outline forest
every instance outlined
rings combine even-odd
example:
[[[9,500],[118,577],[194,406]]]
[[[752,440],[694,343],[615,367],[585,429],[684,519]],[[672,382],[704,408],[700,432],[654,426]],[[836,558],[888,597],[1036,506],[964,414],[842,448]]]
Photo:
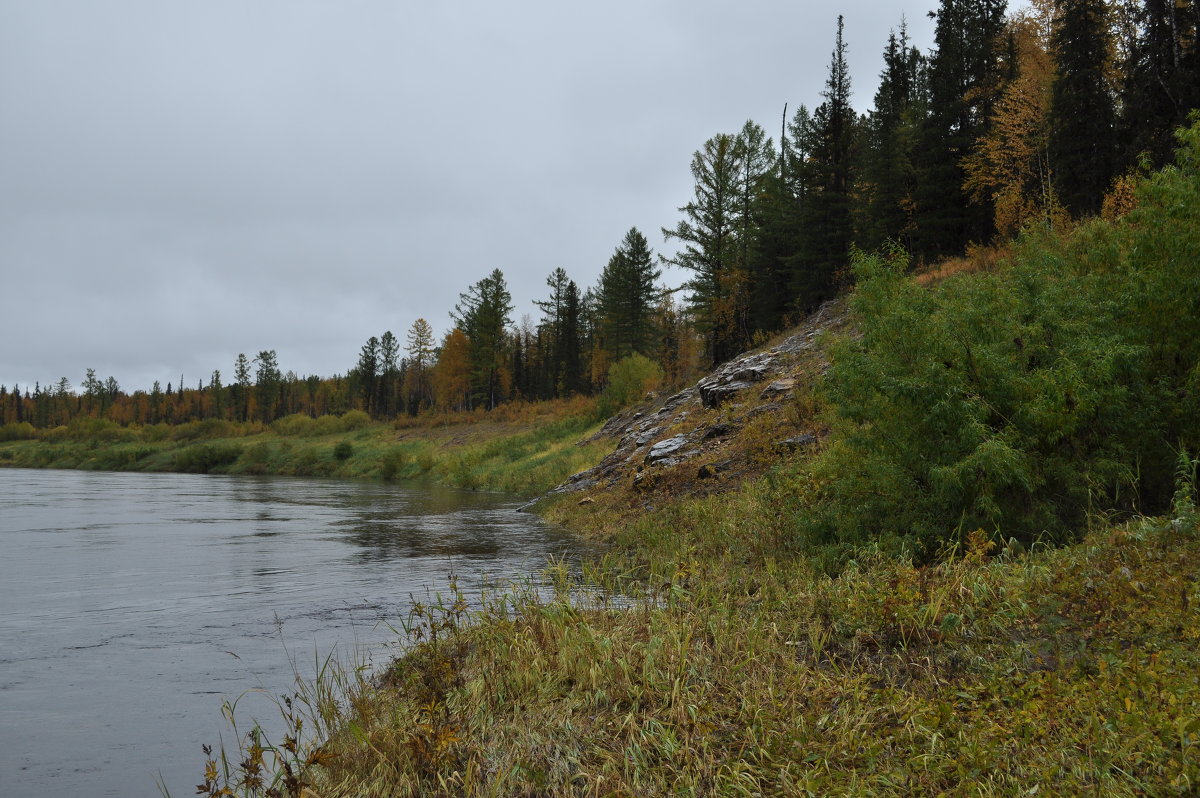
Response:
[[[66,376],[47,384],[0,386],[0,438],[23,437],[85,417],[138,425],[216,420],[269,422],[296,413],[316,417],[360,410],[375,418],[493,408],[502,403],[599,394],[616,364],[674,386],[785,328],[854,282],[853,253],[902,250],[909,269],[952,268],[955,259],[1002,249],[1022,230],[1066,231],[1089,217],[1119,218],[1132,208],[1134,180],[1170,162],[1175,144],[1173,133],[1200,103],[1200,0],[1036,0],[1011,12],[1003,0],[940,0],[934,42],[928,53],[912,45],[902,20],[882,47],[883,65],[869,111],[856,112],[847,63],[847,39],[839,16],[824,90],[814,105],[782,110],[777,140],[755,120],[708,138],[690,158],[695,192],[679,209],[676,225],[660,229],[667,252],[655,254],[645,234],[633,226],[617,244],[596,285],[582,289],[561,267],[549,274],[545,297],[534,302],[540,318],[514,319],[515,306],[500,268],[467,287],[449,316],[453,326],[438,339],[429,320],[416,319],[402,340],[390,331],[368,339],[343,376],[300,376],[282,367],[274,349],[235,357],[229,377],[217,369],[191,387],[179,381],[132,392],[88,369],[77,389]],[[668,265],[691,274],[681,292],[664,290],[657,282]]]

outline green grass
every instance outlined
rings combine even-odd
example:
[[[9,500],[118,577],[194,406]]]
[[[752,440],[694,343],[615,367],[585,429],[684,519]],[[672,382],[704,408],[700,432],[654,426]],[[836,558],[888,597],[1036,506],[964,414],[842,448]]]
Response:
[[[747,558],[747,550],[656,563],[661,579],[622,581],[618,560],[599,568],[610,589],[633,587],[645,597],[622,609],[605,608],[602,594],[581,602],[560,572],[557,597],[541,598],[529,589],[498,590],[473,614],[459,598],[415,608],[407,626],[413,649],[378,678],[339,676],[343,699],[306,707],[324,734],[290,754],[295,788],[306,785],[319,795],[1017,795],[1021,794],[1188,795],[1200,785],[1200,585],[1200,539],[1195,512],[1188,507],[1177,520],[1143,520],[1093,533],[1076,545],[1057,549],[996,551],[983,534],[945,563],[918,568],[906,560],[865,552],[831,579],[802,557]],[[252,796],[236,771],[219,785]],[[662,535],[678,530],[679,516],[664,516]]]
[[[597,428],[593,401],[570,401],[537,405],[493,419],[480,414],[455,427],[434,416],[398,424],[369,422],[361,412],[315,419],[291,415],[270,426],[212,421],[130,428],[95,419],[78,419],[68,426],[32,433],[22,428],[0,442],[0,466],[16,467],[302,476],[391,480],[427,479],[465,488],[496,490],[531,496],[547,491],[577,471],[590,466],[610,449],[610,444],[576,445]]]

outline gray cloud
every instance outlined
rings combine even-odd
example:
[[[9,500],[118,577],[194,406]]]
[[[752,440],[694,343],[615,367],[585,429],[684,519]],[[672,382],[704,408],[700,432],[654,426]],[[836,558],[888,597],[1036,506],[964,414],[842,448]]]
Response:
[[[131,389],[230,372],[237,353],[276,348],[283,369],[325,375],[347,370],[365,338],[389,328],[400,336],[419,315],[443,331],[459,292],[494,268],[504,269],[520,313],[531,312],[549,271],[561,265],[583,286],[591,285],[626,229],[638,225],[655,244],[691,194],[690,154],[714,133],[736,131],[748,117],[775,133],[784,103],[816,105],[827,72],[837,13],[844,13],[857,108],[869,108],[887,34],[906,14],[915,43],[930,46],[927,2],[630,2],[582,5],[551,2],[422,4],[363,0],[335,3],[307,0],[57,0],[0,0],[0,268],[7,335],[0,338],[0,383],[79,382],[88,366]]]

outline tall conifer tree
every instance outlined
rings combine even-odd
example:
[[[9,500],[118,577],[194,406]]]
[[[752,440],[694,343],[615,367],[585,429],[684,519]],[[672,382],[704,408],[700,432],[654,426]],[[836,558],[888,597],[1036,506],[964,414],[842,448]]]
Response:
[[[1112,180],[1116,150],[1116,126],[1115,89],[1110,78],[1112,44],[1108,5],[1104,0],[1057,0],[1052,42],[1055,68],[1050,110],[1050,159],[1059,200],[1074,215],[1097,213]]]
[[[960,253],[970,241],[984,241],[992,237],[993,209],[986,203],[969,203],[964,188],[963,159],[985,133],[995,98],[1006,76],[1000,57],[1000,38],[1004,28],[1005,0],[942,0],[936,14],[935,49],[930,58],[928,77],[929,93],[929,112],[923,123],[916,153],[917,177],[915,212],[917,223],[913,246],[919,256],[928,259]]]

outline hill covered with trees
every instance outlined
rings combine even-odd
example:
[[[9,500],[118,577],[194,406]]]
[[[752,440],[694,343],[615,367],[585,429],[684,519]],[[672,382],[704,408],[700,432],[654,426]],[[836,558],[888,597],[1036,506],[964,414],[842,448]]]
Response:
[[[941,0],[936,11],[935,45],[925,53],[911,44],[903,22],[882,46],[883,68],[869,110],[856,112],[846,59],[850,37],[837,20],[825,89],[815,103],[784,112],[776,140],[757,121],[706,139],[690,160],[696,188],[661,234],[676,251],[657,254],[635,226],[621,239],[594,286],[582,288],[560,267],[547,277],[547,296],[534,302],[540,318],[514,318],[515,305],[499,268],[467,287],[449,317],[453,326],[438,339],[433,322],[418,318],[402,338],[388,331],[367,341],[342,376],[298,376],[279,363],[274,349],[236,357],[229,373],[217,369],[191,387],[183,379],[130,392],[88,370],[77,390],[66,377],[33,386],[0,386],[0,425],[62,426],[79,415],[138,425],[209,420],[270,422],[296,412],[315,417],[358,409],[379,420],[431,410],[452,411],[603,391],[611,364],[637,353],[658,363],[667,384],[678,384],[787,326],[854,281],[850,252],[898,245],[916,268],[1008,240],[1023,228],[1065,229],[1084,217],[1127,210],[1131,176],[1168,164],[1173,148],[1172,132],[1200,102],[1200,4],[1192,0],[1037,0],[1008,14],[1004,0]],[[682,299],[656,285],[665,264],[690,273]],[[12,426],[3,435],[29,434]]]

